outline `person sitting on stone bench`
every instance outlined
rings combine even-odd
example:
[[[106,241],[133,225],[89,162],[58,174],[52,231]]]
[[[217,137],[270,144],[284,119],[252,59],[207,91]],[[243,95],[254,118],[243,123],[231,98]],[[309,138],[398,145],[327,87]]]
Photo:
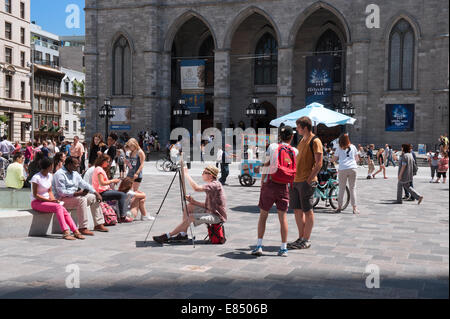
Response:
[[[85,238],[79,231],[69,212],[64,207],[54,196],[52,192],[52,183],[53,175],[51,174],[53,163],[49,158],[43,158],[40,163],[41,171],[33,176],[31,180],[32,187],[31,206],[34,211],[45,213],[55,213],[60,225],[61,229],[63,232],[63,238],[67,240],[74,240],[79,239],[84,240]],[[75,234],[71,237],[70,229]]]
[[[126,202],[127,198],[127,194],[112,189],[111,185],[120,183],[120,179],[115,179],[109,180],[106,173],[109,169],[109,166],[111,162],[111,158],[105,154],[101,154],[95,162],[95,169],[92,178],[92,184],[94,188],[101,196],[103,201],[111,201],[116,200],[118,201],[119,215],[120,215],[119,222],[122,223],[129,223],[134,220],[131,218],[127,217]]]
[[[24,164],[24,155],[21,153],[16,153],[13,158],[13,164],[9,165],[7,169],[6,177],[5,182],[5,186],[9,188],[19,190],[23,188],[25,179],[26,179],[23,173],[24,171],[23,162]]]
[[[102,198],[100,194],[96,192],[92,186],[84,181],[78,171],[80,164],[78,159],[74,157],[67,157],[63,167],[56,172],[53,178],[53,190],[56,198],[64,203],[64,207],[69,210],[77,209],[77,213],[79,226],[79,230],[83,235],[94,236],[94,233],[88,229],[88,209],[90,208],[94,223],[94,230],[101,232],[108,232],[108,229],[104,225],[105,221],[103,215],[100,205]]]
[[[186,179],[195,192],[206,192],[206,200],[204,203],[196,201],[190,196],[186,196],[186,200],[190,203],[187,206],[187,212],[183,211],[183,222],[175,228],[172,232],[158,236],[153,237],[154,241],[161,244],[169,242],[182,242],[188,240],[187,231],[192,222],[195,227],[205,224],[210,224],[208,225],[223,223],[227,222],[226,205],[226,199],[222,185],[217,179],[219,173],[219,169],[212,165],[205,168],[202,175],[202,180],[208,184],[200,186],[189,176],[187,167],[184,170]]]

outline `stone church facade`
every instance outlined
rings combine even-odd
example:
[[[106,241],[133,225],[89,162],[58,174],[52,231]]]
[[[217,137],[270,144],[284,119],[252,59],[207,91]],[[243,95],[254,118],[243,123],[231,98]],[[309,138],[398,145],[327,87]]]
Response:
[[[135,136],[140,130],[149,129],[157,130],[163,141],[167,141],[171,128],[181,125],[190,128],[193,119],[202,120],[202,130],[212,126],[222,129],[243,121],[247,127],[254,124],[245,115],[245,110],[253,97],[258,97],[269,114],[255,124],[265,126],[270,120],[305,106],[305,63],[307,55],[328,54],[335,56],[333,102],[337,107],[343,94],[348,95],[356,111],[356,125],[347,128],[354,143],[374,143],[378,145],[408,143],[434,145],[441,134],[448,132],[449,64],[449,39],[448,2],[439,0],[377,1],[380,12],[379,28],[368,28],[366,8],[375,1],[330,0],[326,1],[298,0],[189,0],[86,0],[86,69],[87,135],[105,131],[104,121],[99,118],[98,111],[106,97],[110,98],[112,105],[130,108],[128,133]],[[180,97],[179,63],[184,59],[205,59],[206,66],[205,112],[181,120],[172,118],[172,110]],[[414,127],[412,131],[393,132],[385,130],[386,104],[414,104]],[[254,58],[261,53],[264,58]]]

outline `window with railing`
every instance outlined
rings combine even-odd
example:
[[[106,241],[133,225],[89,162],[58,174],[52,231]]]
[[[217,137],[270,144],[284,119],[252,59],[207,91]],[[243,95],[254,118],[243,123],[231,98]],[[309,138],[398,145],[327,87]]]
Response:
[[[35,80],[34,87],[35,91],[39,91],[40,89],[40,80],[39,78],[35,78],[34,82]]]
[[[5,62],[11,64],[12,64],[12,48],[10,48],[6,47],[5,50]]]
[[[21,34],[20,32],[21,36],[21,43],[24,44],[25,44],[25,29],[21,27],[21,32],[20,30]]]
[[[20,15],[21,19],[25,19],[25,4],[26,3],[22,2],[20,4]]]
[[[25,67],[26,61],[25,62],[26,58],[26,53],[22,51],[21,54],[21,67]]]
[[[10,13],[12,13],[11,0],[5,0],[5,12]]]
[[[8,98],[12,98],[12,76],[8,75],[6,75],[5,78],[5,97]]]
[[[48,93],[49,93],[53,94],[54,90],[53,89],[53,81],[48,81],[47,85],[47,89]]]
[[[9,40],[13,39],[12,38],[12,27],[11,23],[5,22],[5,38]]]

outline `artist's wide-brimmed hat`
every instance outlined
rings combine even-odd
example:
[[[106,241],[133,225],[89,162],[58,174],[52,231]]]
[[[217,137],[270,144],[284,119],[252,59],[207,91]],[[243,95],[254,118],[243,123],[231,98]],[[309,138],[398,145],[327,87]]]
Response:
[[[205,171],[206,171],[212,175],[213,177],[217,178],[219,173],[219,169],[213,165],[211,165],[207,167],[206,166]]]

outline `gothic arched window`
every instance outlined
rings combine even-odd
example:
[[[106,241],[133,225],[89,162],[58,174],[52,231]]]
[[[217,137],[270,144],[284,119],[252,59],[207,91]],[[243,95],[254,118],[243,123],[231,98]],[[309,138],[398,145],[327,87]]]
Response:
[[[269,33],[265,33],[260,39],[257,44],[255,52],[256,55],[264,55],[265,57],[255,59],[255,85],[277,85],[278,67],[278,46],[277,42],[273,36]]]
[[[414,59],[414,48],[415,44],[413,27],[404,19],[401,19],[394,27],[390,33],[389,42],[389,90],[413,90]]]
[[[343,75],[342,72],[342,45],[341,41],[336,33],[333,30],[329,29],[325,31],[319,39],[316,46],[316,55],[331,55],[335,56],[334,69],[334,83],[341,83]]]
[[[132,70],[131,53],[131,49],[129,43],[125,37],[121,36],[114,44],[113,51],[113,95],[131,95]]]

